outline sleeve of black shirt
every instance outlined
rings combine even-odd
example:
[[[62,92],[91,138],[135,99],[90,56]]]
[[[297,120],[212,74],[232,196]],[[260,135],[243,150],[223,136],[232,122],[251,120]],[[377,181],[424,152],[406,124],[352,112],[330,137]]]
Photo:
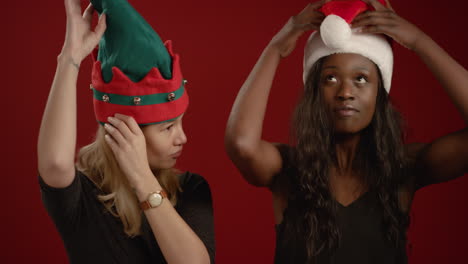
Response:
[[[75,168],[75,178],[69,186],[62,188],[57,188],[47,185],[39,174],[38,175],[39,184],[41,192],[41,197],[45,208],[55,224],[57,228],[62,234],[74,229],[72,228],[79,220],[79,216],[81,193],[81,179]]]
[[[180,215],[198,236],[202,241],[207,249],[210,258],[210,262],[214,264],[215,258],[215,248],[214,225],[212,201],[210,188],[206,180],[201,176],[196,174],[188,173],[187,174],[182,185],[182,198],[178,203],[177,210]]]

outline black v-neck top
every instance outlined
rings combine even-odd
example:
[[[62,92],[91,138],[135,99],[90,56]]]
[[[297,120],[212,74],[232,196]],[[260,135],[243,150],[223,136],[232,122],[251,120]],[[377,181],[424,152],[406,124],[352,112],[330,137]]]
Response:
[[[52,219],[64,243],[70,263],[77,264],[111,264],[141,264],[145,263],[158,264],[167,263],[159,247],[149,224],[142,212],[142,220],[141,235],[130,237],[125,234],[120,219],[112,215],[98,199],[98,195],[103,193],[90,179],[80,171],[76,170],[75,178],[69,187],[61,188],[54,188],[47,185],[39,175],[39,181],[43,203],[48,213]],[[184,220],[200,238],[206,247],[212,264],[215,259],[215,245],[212,200],[209,185],[202,176],[188,172],[179,175],[180,185],[183,191],[177,193],[178,199],[175,209]]]
[[[407,263],[405,241],[402,241],[399,248],[391,244],[385,237],[383,225],[383,209],[378,202],[377,192],[373,190],[369,190],[363,194],[357,199],[347,206],[344,206],[335,200],[333,200],[336,206],[336,223],[340,231],[341,237],[336,250],[330,251],[325,250],[317,256],[315,264],[347,264],[351,263],[368,264],[386,264]],[[296,241],[297,244],[285,243],[287,237],[289,237],[285,230],[285,225],[291,210],[288,205],[283,214],[283,222],[276,226],[276,237],[275,264],[287,264],[292,263],[299,264],[306,263],[306,258],[304,242]],[[282,171],[283,175],[277,177],[287,177],[296,170],[292,169],[287,163],[289,159],[286,155],[292,151],[280,147],[280,151],[283,158],[283,167],[288,168]]]

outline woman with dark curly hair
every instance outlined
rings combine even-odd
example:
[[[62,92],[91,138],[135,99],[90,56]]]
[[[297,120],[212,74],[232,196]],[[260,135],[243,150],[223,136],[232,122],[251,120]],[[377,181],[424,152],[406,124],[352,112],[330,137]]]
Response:
[[[269,43],[237,96],[227,126],[225,142],[227,152],[246,180],[253,185],[267,187],[272,191],[277,233],[275,263],[407,263],[405,248],[408,213],[414,192],[425,185],[446,181],[462,175],[468,171],[468,129],[444,136],[428,144],[404,144],[399,114],[393,109],[389,96],[393,66],[393,53],[389,42],[390,38],[416,52],[437,78],[460,111],[464,119],[468,121],[468,72],[454,60],[428,36],[415,26],[395,14],[388,2],[372,0],[368,1],[322,1],[310,4],[299,14],[291,18]],[[304,60],[304,93],[295,111],[292,132],[294,140],[292,145],[274,144],[261,139],[262,125],[270,90],[276,70],[281,60],[292,52],[299,37],[307,30],[319,30],[312,34],[306,45]]]

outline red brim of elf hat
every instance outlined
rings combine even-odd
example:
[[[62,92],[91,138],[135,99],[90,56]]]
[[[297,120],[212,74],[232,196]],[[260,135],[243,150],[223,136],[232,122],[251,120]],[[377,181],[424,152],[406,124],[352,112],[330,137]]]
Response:
[[[144,78],[138,82],[133,82],[117,67],[112,67],[113,78],[109,83],[105,83],[102,77],[101,65],[101,61],[95,61],[92,70],[92,83],[94,111],[97,121],[102,124],[108,122],[107,118],[117,113],[132,116],[139,125],[147,125],[161,123],[170,121],[180,116],[186,111],[189,102],[189,98],[185,88],[185,80],[183,79],[180,67],[180,59],[178,55],[173,53],[171,41],[166,41],[164,44],[172,58],[172,79],[164,79],[157,68],[152,68]],[[96,52],[93,52],[93,58],[97,59]]]

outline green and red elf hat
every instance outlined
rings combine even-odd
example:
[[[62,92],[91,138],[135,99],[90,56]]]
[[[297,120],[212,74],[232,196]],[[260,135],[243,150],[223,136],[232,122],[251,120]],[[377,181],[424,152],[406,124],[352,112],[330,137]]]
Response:
[[[183,78],[180,67],[180,59],[178,55],[173,53],[171,41],[163,43],[159,36],[137,11],[125,0],[91,0],[92,5],[99,14],[106,13],[107,28],[99,44],[99,49],[93,52],[94,65],[92,71],[92,83],[91,88],[94,94],[94,110],[97,121],[102,124],[107,122],[107,118],[117,113],[132,116],[139,125],[147,125],[165,122],[175,119],[184,113],[188,106],[189,99],[184,87],[186,82]]]

